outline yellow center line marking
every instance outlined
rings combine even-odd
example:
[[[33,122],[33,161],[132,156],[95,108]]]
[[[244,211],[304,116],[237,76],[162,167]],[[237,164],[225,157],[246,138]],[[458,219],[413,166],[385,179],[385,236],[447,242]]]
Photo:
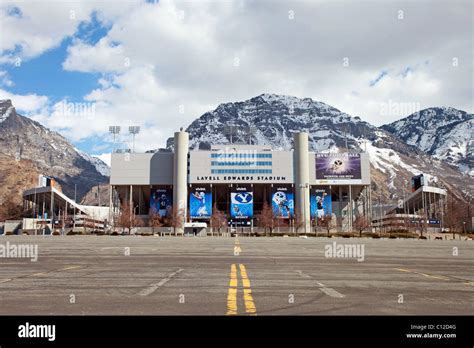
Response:
[[[237,315],[237,288],[238,284],[237,273],[236,264],[231,264],[230,280],[228,293],[227,300],[227,315]]]
[[[237,265],[233,264],[231,266],[230,280],[229,287],[237,287],[238,285],[237,273],[236,266]]]
[[[243,264],[239,264],[244,290],[244,300],[246,311],[246,313],[252,315],[256,315],[256,309],[254,301],[252,295],[250,285],[250,281],[248,278],[245,266]]]

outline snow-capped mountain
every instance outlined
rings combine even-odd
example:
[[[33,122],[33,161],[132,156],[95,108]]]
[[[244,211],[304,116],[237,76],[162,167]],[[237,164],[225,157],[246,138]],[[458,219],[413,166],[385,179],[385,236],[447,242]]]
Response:
[[[474,177],[474,157],[473,153],[474,145],[474,115],[449,107],[435,107],[422,110],[398,121],[382,126],[381,128],[393,134],[409,144],[417,147],[428,154],[452,164],[458,167],[460,171]]]
[[[351,116],[329,105],[307,98],[302,99],[295,97],[270,94],[263,94],[245,101],[221,104],[214,110],[206,113],[191,123],[187,129],[190,135],[190,147],[194,149],[207,149],[212,144],[225,144],[230,142],[230,135],[226,126],[234,125],[241,129],[254,127],[253,135],[233,134],[233,141],[269,145],[276,149],[290,150],[293,146],[293,132],[306,131],[309,135],[310,150],[315,152],[351,150],[369,153],[373,171],[373,187],[375,194],[394,199],[401,196],[401,189],[409,190],[407,182],[414,175],[426,172],[431,181],[447,187],[460,197],[466,194],[472,194],[472,181],[468,186],[460,172],[443,161],[428,155],[418,148],[407,143],[383,129],[374,126],[356,117]],[[173,144],[171,137],[167,143],[168,148],[172,148]]]
[[[97,171],[102,175],[108,177],[110,177],[110,167],[103,161],[99,158],[95,156],[92,156],[87,153],[76,148],[74,149],[85,159],[94,165]]]
[[[0,152],[12,159],[18,161],[31,161],[38,172],[55,177],[66,194],[72,197],[74,193],[75,185],[77,185],[77,198],[79,199],[89,191],[92,186],[108,181],[108,166],[99,159],[92,157],[77,149],[58,133],[50,130],[29,118],[17,114],[10,100],[0,100]]]

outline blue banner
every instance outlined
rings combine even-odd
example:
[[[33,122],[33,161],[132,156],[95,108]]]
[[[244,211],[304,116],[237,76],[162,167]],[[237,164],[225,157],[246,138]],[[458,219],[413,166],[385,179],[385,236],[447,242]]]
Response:
[[[286,218],[290,219],[294,214],[294,196],[291,187],[282,187],[274,186],[272,193],[272,204],[273,216],[276,218]]]
[[[253,218],[253,192],[249,191],[240,191],[238,192],[231,192],[231,196],[230,215],[233,220],[247,220]]]
[[[172,209],[172,190],[168,188],[157,188],[151,190],[150,205],[150,209],[154,210],[158,213],[160,217],[166,217],[171,215]]]
[[[212,193],[209,187],[192,187],[190,193],[189,199],[190,217],[192,219],[210,219],[212,212]]]
[[[331,216],[332,212],[332,201],[330,189],[327,185],[326,187],[315,187],[311,189],[310,203],[311,217],[314,218],[322,219],[328,216]]]

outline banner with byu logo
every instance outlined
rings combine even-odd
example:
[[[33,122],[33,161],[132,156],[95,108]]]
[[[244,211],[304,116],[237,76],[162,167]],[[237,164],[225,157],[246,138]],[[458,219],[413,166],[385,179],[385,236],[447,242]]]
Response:
[[[249,191],[239,191],[237,192],[231,192],[231,196],[230,215],[233,220],[245,220],[253,218],[253,192]]]

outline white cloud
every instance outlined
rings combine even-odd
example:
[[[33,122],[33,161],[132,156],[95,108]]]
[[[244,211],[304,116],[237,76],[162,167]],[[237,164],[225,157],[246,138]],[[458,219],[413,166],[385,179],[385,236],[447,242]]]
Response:
[[[42,96],[34,94],[30,94],[22,95],[14,94],[0,88],[0,99],[11,99],[13,104],[18,111],[23,112],[28,115],[32,115],[36,113],[42,112],[48,105],[49,100],[47,96]]]
[[[124,133],[129,125],[142,125],[142,132],[137,137],[137,150],[143,150],[164,146],[166,138],[181,126],[186,126],[197,117],[223,102],[243,100],[265,92],[308,97],[322,101],[378,125],[406,116],[391,112],[381,115],[383,106],[389,103],[411,103],[422,108],[440,105],[448,105],[472,112],[472,36],[470,32],[472,2],[373,2],[363,3],[341,2],[251,2],[247,1],[223,2],[177,2],[161,1],[157,4],[143,3],[120,7],[102,5],[95,9],[99,19],[112,25],[106,36],[93,45],[77,38],[69,48],[63,68],[70,71],[104,73],[99,80],[99,87],[91,91],[84,100],[95,105],[94,118],[68,117],[54,112],[43,120],[51,127],[61,125],[63,133],[75,140],[106,133],[109,125],[121,125]],[[63,28],[52,28],[59,38],[76,30],[63,22]],[[388,74],[371,88],[370,84],[383,70]],[[404,10],[404,20],[397,19],[399,9]],[[344,56],[349,58],[349,67],[342,66]],[[458,59],[460,65],[453,67],[453,56]],[[412,70],[405,77],[402,73],[408,67]],[[28,43],[33,39],[21,32]],[[25,45],[25,52],[36,50]],[[294,14],[294,19],[289,19],[290,9]],[[123,140],[129,139],[126,134],[121,134]]]
[[[11,87],[14,85],[13,81],[11,80],[7,71],[0,71],[0,86]]]
[[[128,64],[128,60],[123,56],[123,47],[120,45],[112,45],[108,37],[103,37],[97,44],[93,46],[78,40],[71,46],[69,46],[67,50],[68,56],[66,60],[63,64],[63,68],[66,70],[85,72],[102,72],[102,73],[125,70]]]
[[[7,1],[0,1],[0,63],[14,63],[16,58],[29,59],[36,57],[49,50],[58,46],[65,37],[74,35],[81,23],[90,21],[92,13],[97,13],[97,19],[104,24],[113,22],[120,15],[137,4],[140,0],[131,0],[115,3],[111,6],[105,2],[81,1],[74,2],[68,1]]]

